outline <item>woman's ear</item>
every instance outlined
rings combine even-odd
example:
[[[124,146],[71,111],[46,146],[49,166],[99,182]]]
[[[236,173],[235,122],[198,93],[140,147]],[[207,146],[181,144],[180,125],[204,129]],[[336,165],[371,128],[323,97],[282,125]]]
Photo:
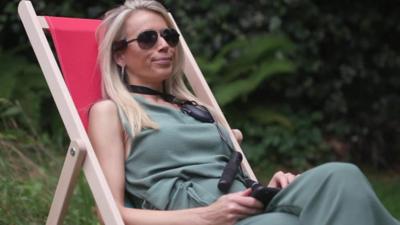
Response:
[[[114,60],[119,66],[124,67],[122,66],[126,65],[125,59],[125,55],[124,52],[120,51],[119,51],[115,53],[114,52],[113,57]]]

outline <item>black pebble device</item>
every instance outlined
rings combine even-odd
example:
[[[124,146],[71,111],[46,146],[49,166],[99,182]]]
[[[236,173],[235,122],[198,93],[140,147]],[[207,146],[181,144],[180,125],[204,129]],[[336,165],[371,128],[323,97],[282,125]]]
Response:
[[[224,193],[228,192],[237,173],[240,167],[241,162],[243,157],[242,157],[241,153],[235,151],[232,153],[232,157],[228,162],[223,171],[220,179],[218,185],[219,190]],[[248,178],[244,181],[246,182],[246,186],[252,189],[251,196],[262,202],[265,208],[272,199],[280,190],[279,188],[275,188],[267,187],[262,185],[256,181],[255,181]]]

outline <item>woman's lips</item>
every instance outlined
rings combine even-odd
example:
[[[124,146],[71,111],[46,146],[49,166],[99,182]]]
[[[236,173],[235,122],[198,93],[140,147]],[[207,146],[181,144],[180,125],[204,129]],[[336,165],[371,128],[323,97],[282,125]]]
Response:
[[[157,63],[155,64],[166,65],[170,65],[172,61],[172,57],[160,57],[158,58],[153,58],[152,62]]]

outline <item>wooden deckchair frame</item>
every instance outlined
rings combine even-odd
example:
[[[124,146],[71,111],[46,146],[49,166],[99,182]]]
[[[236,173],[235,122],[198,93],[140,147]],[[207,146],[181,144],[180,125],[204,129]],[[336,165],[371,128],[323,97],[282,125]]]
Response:
[[[18,12],[29,39],[44,75],[59,112],[71,141],[54,196],[47,220],[46,225],[62,224],[74,186],[81,168],[82,169],[97,205],[101,216],[106,225],[124,225],[123,221],[95,154],[91,144],[69,92],[64,80],[60,69],[57,63],[44,32],[49,27],[43,16],[37,16],[30,1],[25,0],[21,0],[18,7]],[[226,126],[228,124],[200,70],[184,39],[181,36],[181,43],[184,49],[185,57],[184,72],[196,95],[205,103],[214,107]],[[255,176],[245,157],[242,163],[242,168],[255,180]],[[241,148],[234,137],[233,133],[229,129],[231,138],[236,150],[242,152]]]

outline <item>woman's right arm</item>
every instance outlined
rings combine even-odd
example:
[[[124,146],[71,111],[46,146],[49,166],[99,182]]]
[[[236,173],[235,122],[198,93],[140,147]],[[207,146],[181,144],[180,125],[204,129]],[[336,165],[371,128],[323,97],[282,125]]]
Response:
[[[259,212],[262,208],[261,203],[249,196],[250,190],[226,195],[220,198],[214,203],[207,207],[179,210],[167,211],[126,208],[124,205],[125,181],[125,156],[124,133],[118,114],[116,104],[109,100],[105,100],[97,103],[91,107],[89,118],[89,136],[99,162],[117,205],[125,222],[126,225],[132,225],[136,224],[145,225],[162,225],[197,224],[201,225],[208,224],[224,225],[233,224],[239,219]]]

